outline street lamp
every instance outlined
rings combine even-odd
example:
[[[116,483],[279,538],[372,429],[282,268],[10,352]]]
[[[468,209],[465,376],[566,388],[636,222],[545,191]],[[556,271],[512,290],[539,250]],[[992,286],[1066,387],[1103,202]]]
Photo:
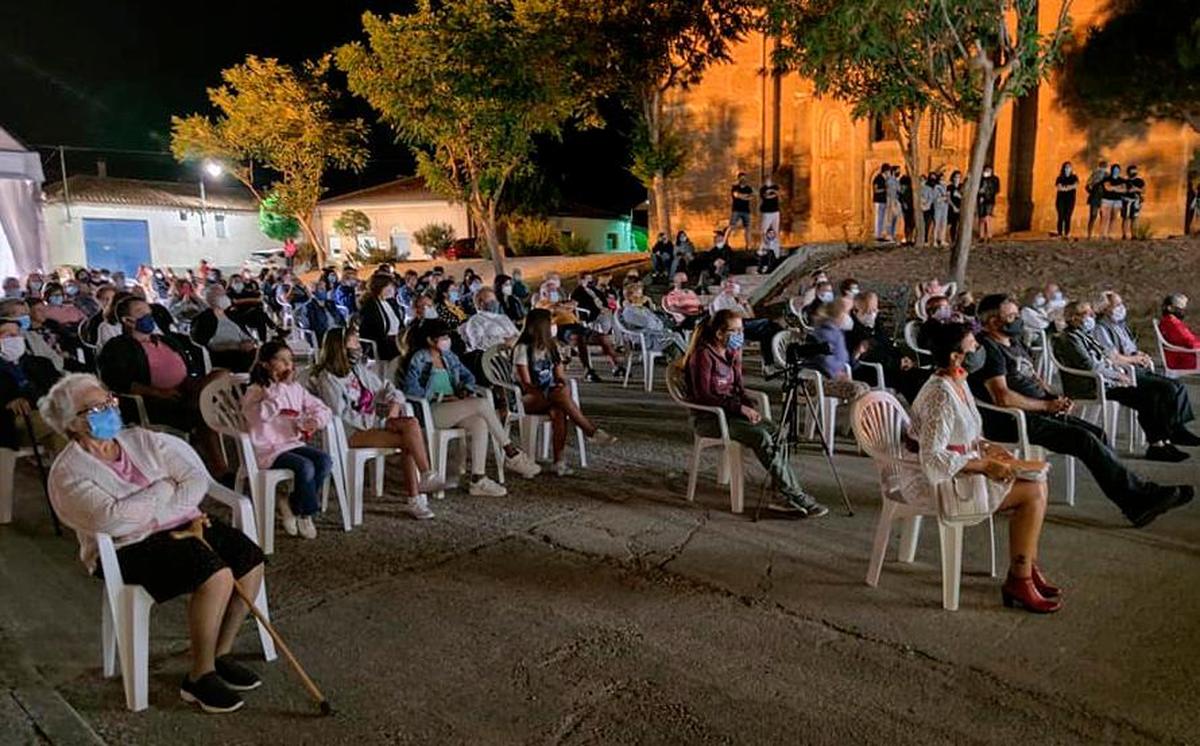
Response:
[[[209,176],[216,178],[222,174],[223,168],[219,162],[209,160],[204,163],[204,169]]]
[[[204,178],[205,173],[214,178],[218,177],[223,173],[223,168],[220,163],[212,160],[206,160],[203,165],[201,176],[199,180],[199,187],[201,203],[200,224],[202,237],[205,237],[205,222],[207,210],[206,190]]]

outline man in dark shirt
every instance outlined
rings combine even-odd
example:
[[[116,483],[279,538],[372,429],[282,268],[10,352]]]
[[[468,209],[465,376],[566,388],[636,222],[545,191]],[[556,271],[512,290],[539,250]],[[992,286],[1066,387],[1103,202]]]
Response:
[[[730,231],[736,229],[740,223],[743,228],[746,248],[750,248],[750,220],[751,206],[750,202],[754,193],[753,188],[748,184],[746,172],[738,172],[737,181],[731,188],[731,214],[729,226]]]
[[[886,239],[884,232],[887,209],[887,175],[891,169],[890,164],[884,163],[872,181],[872,201],[875,212],[874,235],[876,241],[882,241]]]
[[[1130,165],[1127,172],[1129,177],[1125,181],[1125,192],[1123,196],[1123,201],[1121,214],[1122,218],[1122,239],[1132,239],[1136,230],[1137,221],[1142,208],[1145,186],[1145,181],[1139,175],[1139,171],[1137,165]]]
[[[668,272],[673,259],[674,247],[664,232],[659,232],[651,250],[652,266],[653,274],[657,277],[665,278]]]
[[[972,392],[980,402],[1024,411],[1029,443],[1082,460],[1104,493],[1136,527],[1145,526],[1162,513],[1189,502],[1195,493],[1191,486],[1162,486],[1146,480],[1129,470],[1106,443],[1102,429],[1069,414],[1073,403],[1069,398],[1053,394],[1038,375],[1030,354],[1023,344],[1023,326],[1016,301],[1004,295],[988,295],[978,303],[978,315],[983,327],[978,339],[985,354],[981,367],[971,372],[968,379]],[[1001,442],[1015,442],[1017,438],[1015,419],[1008,415],[985,409],[981,412],[986,438]]]
[[[1107,175],[1100,184],[1101,196],[1101,239],[1108,239],[1113,226],[1124,207],[1124,197],[1126,189],[1126,181],[1121,175],[1121,168],[1119,164],[1112,164]]]
[[[980,239],[985,243],[990,241],[992,237],[992,221],[996,204],[1001,186],[999,177],[995,175],[991,165],[985,165],[978,193],[978,231]]]
[[[769,230],[773,229],[778,235],[780,222],[780,191],[769,174],[764,180],[760,193],[760,234],[765,242]]]

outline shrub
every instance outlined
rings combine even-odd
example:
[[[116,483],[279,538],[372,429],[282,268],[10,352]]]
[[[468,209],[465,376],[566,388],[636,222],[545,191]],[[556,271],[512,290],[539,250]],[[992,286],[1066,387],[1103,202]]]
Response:
[[[376,264],[391,263],[396,261],[395,251],[390,247],[385,247],[365,248],[359,254],[363,263],[368,264]]]
[[[425,253],[434,258],[445,253],[457,237],[452,226],[446,223],[431,223],[414,232],[413,240]]]
[[[1152,237],[1153,231],[1152,226],[1146,221],[1140,219],[1132,232],[1132,239],[1142,241],[1148,240]]]
[[[559,254],[562,249],[563,238],[558,228],[548,221],[540,218],[519,218],[510,223],[508,233],[511,248],[515,256],[542,256]]]
[[[590,243],[588,239],[584,237],[572,235],[568,237],[563,237],[561,241],[561,250],[564,255],[573,256],[580,256],[588,253],[590,249]]]

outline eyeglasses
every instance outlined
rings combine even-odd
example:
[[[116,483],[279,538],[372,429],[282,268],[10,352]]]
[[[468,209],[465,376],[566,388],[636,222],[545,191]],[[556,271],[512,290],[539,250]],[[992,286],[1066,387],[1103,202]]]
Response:
[[[76,411],[76,416],[88,415],[93,414],[97,414],[107,410],[115,408],[119,406],[119,399],[110,393],[107,398],[101,403]]]

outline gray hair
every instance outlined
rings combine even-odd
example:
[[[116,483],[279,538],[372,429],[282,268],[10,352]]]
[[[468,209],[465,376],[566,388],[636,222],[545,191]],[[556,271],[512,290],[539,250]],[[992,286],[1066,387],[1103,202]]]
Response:
[[[77,417],[78,407],[76,398],[79,393],[90,388],[99,388],[107,390],[98,378],[91,374],[73,373],[62,377],[38,402],[38,410],[44,422],[59,434],[65,435],[72,421]]]
[[[219,283],[210,283],[205,286],[204,297],[205,301],[210,307],[214,305],[213,300],[218,293],[224,294],[227,292],[224,286]]]
[[[1101,293],[1100,299],[1092,306],[1097,313],[1108,313],[1118,305],[1114,300],[1120,294],[1113,290],[1106,290]]]

